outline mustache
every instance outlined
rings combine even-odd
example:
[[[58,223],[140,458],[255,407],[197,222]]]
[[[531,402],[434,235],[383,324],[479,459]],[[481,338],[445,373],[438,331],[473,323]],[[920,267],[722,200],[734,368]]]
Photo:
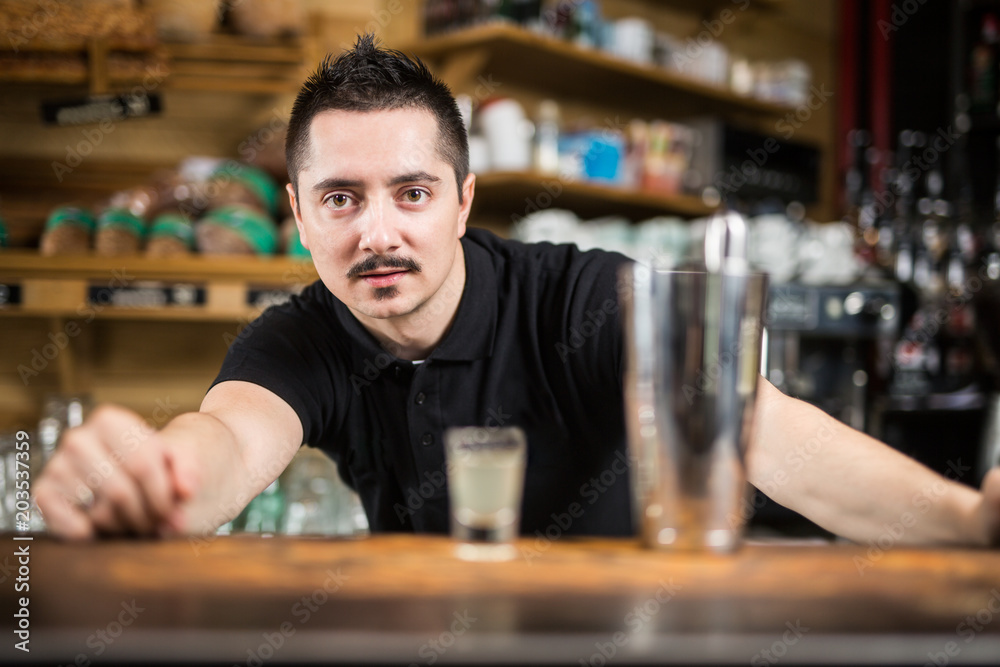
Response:
[[[384,268],[393,268],[421,272],[421,265],[411,258],[394,255],[372,255],[357,263],[350,268],[346,275],[350,279],[356,278],[363,274]]]

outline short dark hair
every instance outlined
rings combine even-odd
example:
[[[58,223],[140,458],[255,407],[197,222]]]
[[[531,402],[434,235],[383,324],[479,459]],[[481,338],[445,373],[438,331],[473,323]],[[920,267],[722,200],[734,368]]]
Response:
[[[331,53],[324,59],[315,73],[306,80],[293,105],[286,136],[286,161],[290,179],[298,195],[298,175],[308,156],[310,123],[317,114],[331,110],[358,111],[362,112],[411,108],[425,109],[431,112],[437,121],[439,133],[438,148],[441,157],[452,165],[456,176],[459,202],[462,202],[462,187],[469,171],[468,141],[462,117],[455,99],[446,85],[434,77],[419,58],[411,58],[399,51],[381,48],[372,33],[359,35],[353,48],[345,51],[334,59]]]

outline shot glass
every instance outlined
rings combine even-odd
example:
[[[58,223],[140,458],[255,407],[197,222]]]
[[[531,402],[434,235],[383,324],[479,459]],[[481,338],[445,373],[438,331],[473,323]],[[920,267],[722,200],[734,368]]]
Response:
[[[483,561],[509,560],[517,556],[513,542],[519,531],[526,453],[526,440],[523,431],[516,427],[495,428],[473,427],[449,428],[445,434],[448,484],[451,509],[451,536],[459,541],[456,553],[461,559]]]

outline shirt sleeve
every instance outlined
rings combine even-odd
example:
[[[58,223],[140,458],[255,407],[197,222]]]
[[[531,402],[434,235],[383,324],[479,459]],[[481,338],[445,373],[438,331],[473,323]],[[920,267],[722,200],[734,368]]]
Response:
[[[302,425],[304,442],[314,443],[331,419],[335,392],[332,369],[337,357],[329,342],[331,336],[323,334],[328,318],[324,316],[318,297],[318,282],[285,304],[268,308],[256,319],[245,326],[230,346],[221,368],[211,386],[228,381],[244,381],[258,385],[270,391],[286,402],[297,414]]]

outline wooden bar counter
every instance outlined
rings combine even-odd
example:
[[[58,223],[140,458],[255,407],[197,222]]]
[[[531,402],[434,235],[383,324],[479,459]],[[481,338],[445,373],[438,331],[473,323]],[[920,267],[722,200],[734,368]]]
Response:
[[[1000,551],[817,544],[751,543],[732,556],[680,554],[643,550],[632,540],[526,539],[518,543],[519,558],[501,563],[469,563],[455,557],[455,544],[445,537],[391,535],[354,539],[223,537],[201,540],[61,542],[41,536],[22,542],[7,534],[1,563],[7,565],[0,594],[7,625],[22,596],[30,599],[30,654],[16,649],[9,630],[0,649],[0,664],[185,663],[247,665],[363,662],[388,664],[515,663],[593,665],[641,663],[718,664],[1000,664]],[[28,545],[30,591],[15,593],[16,550]]]

